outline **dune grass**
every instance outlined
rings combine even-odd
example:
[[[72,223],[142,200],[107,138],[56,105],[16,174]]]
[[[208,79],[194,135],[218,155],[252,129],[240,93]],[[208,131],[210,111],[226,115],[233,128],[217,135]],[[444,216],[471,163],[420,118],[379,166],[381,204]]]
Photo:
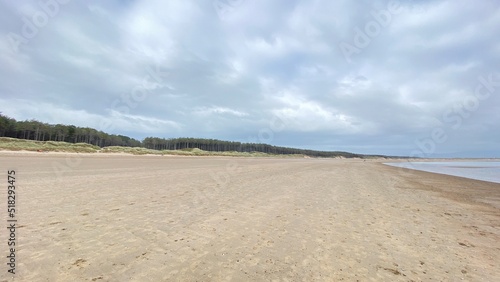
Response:
[[[198,148],[186,148],[178,150],[155,150],[138,147],[109,146],[102,148],[100,152],[107,153],[127,153],[137,155],[143,155],[147,154],[158,155],[167,155],[190,156],[222,156],[245,157],[305,157],[299,154],[289,155],[278,155],[270,154],[259,152],[247,152],[227,151],[223,152],[205,151]]]
[[[92,145],[85,143],[72,143],[53,141],[39,141],[20,139],[4,137],[0,137],[0,149],[4,150],[19,151],[33,151],[56,152],[66,152],[89,153],[96,153],[101,149],[97,146]]]
[[[103,147],[100,151],[100,152],[105,153],[127,153],[135,155],[156,154],[159,152],[155,150],[152,150],[140,147],[133,147],[113,146],[109,146],[107,147]]]
[[[75,143],[77,144],[55,141],[38,141],[12,138],[4,137],[0,137],[0,150],[21,151],[57,152],[88,153],[126,153],[136,155],[144,155],[148,154],[155,155],[168,155],[191,156],[221,156],[244,157],[279,157],[283,158],[292,157],[303,157],[305,156],[300,154],[286,155],[281,155],[258,152],[245,152],[229,151],[221,152],[205,151],[198,148],[187,148],[179,150],[155,150],[138,147],[109,146],[103,148],[85,143]]]

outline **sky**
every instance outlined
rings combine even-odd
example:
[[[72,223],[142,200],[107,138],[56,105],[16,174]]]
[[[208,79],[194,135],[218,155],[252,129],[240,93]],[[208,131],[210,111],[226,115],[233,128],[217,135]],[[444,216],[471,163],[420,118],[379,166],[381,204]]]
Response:
[[[342,0],[174,0],[170,1],[134,0],[86,1],[64,0],[17,1],[0,0],[0,112],[18,120],[34,119],[51,124],[71,124],[142,139],[149,136],[166,138],[185,137],[209,138],[329,151],[428,157],[500,157],[500,1],[494,0],[432,0],[360,1]]]

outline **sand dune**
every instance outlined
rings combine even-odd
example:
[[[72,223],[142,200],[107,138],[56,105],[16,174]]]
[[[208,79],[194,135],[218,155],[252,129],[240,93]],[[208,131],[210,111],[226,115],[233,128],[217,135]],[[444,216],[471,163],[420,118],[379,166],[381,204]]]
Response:
[[[353,281],[399,281],[442,280],[493,281],[500,279],[500,184],[490,183],[422,172],[405,171],[373,161],[317,159],[257,159],[210,157],[177,157],[69,154],[22,154],[0,153],[1,178],[6,179],[6,170],[16,169],[18,189],[18,243],[16,280],[23,281]],[[3,258],[0,281],[12,280]],[[0,252],[7,253],[7,235],[2,231]],[[0,209],[6,210],[6,185],[1,191]],[[1,220],[6,224],[6,215],[3,211]]]

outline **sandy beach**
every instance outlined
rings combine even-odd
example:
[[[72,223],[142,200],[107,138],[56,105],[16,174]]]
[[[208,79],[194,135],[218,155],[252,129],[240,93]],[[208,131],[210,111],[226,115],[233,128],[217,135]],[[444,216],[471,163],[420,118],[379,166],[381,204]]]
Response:
[[[0,205],[2,225],[7,226],[7,170],[16,170],[16,278],[7,272],[8,234],[2,227],[0,250],[2,254],[0,281],[359,281],[500,281],[500,184],[416,171],[410,171],[384,165],[381,161],[309,159],[145,156],[98,154],[15,153],[0,152],[0,161],[2,184]]]

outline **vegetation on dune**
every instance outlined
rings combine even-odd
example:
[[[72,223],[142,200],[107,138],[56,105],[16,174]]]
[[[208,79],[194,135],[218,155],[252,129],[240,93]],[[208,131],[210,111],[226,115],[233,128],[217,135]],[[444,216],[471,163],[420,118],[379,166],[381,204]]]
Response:
[[[356,158],[383,157],[385,156],[371,156],[335,151],[319,151],[282,147],[259,143],[246,143],[213,139],[191,138],[166,138],[148,137],[141,141],[122,135],[109,134],[92,128],[58,124],[54,125],[40,122],[35,120],[23,121],[17,121],[4,115],[0,114],[0,149],[14,150],[45,151],[86,152],[122,152],[140,155],[145,154],[207,156],[213,155],[224,156],[286,156],[302,157],[306,156],[313,157],[333,157]]]
[[[230,141],[225,141],[214,139],[186,138],[176,138],[170,139],[151,137],[147,137],[142,141],[143,146],[150,149],[159,150],[182,150],[192,148],[198,148],[205,151],[220,152],[237,152],[242,153],[259,152],[268,154],[279,155],[287,154],[288,155],[305,155],[317,157],[344,157],[348,158],[357,157],[361,157],[361,155],[344,152],[329,152],[317,151],[283,147],[259,143],[245,143]]]
[[[107,153],[128,153],[136,155],[155,154],[158,152],[156,151],[140,147],[134,147],[114,146],[109,146],[101,149],[100,152]]]
[[[72,143],[52,141],[42,141],[26,140],[14,138],[4,137],[0,137],[0,149],[16,151],[24,150],[27,151],[38,151],[67,152],[90,153],[94,153],[99,151],[100,147],[93,145],[85,143]]]
[[[83,143],[71,143],[56,141],[41,141],[29,140],[6,137],[0,137],[0,150],[23,151],[52,152],[63,152],[86,153],[126,153],[136,155],[168,155],[191,156],[228,156],[251,157],[268,157],[272,156],[279,157],[303,157],[303,155],[276,155],[259,152],[238,152],[234,151],[218,152],[205,151],[198,148],[187,148],[179,150],[156,150],[139,147],[109,146],[102,148],[94,145]]]

